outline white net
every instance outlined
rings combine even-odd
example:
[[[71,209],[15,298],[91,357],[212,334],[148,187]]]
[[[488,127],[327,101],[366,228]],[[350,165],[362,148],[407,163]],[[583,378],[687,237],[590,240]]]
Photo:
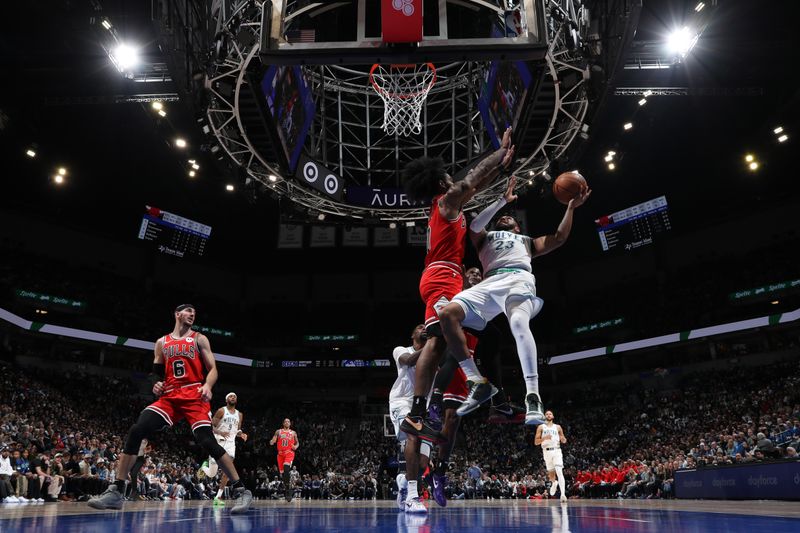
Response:
[[[370,72],[370,80],[375,90],[381,97],[384,103],[384,120],[382,128],[387,134],[407,136],[421,133],[420,113],[428,93],[436,81],[436,70],[431,62],[421,64],[394,64],[387,66],[374,64]]]

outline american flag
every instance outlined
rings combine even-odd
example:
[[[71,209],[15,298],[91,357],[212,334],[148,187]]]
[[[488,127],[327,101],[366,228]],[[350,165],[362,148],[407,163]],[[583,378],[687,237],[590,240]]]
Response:
[[[311,43],[315,42],[315,30],[311,29],[302,29],[298,30],[290,30],[286,32],[286,38],[288,42],[293,43]]]

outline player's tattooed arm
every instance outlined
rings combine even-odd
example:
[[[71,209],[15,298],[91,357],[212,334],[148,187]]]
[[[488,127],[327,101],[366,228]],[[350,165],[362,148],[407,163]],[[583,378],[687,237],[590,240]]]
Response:
[[[271,440],[270,441],[270,445],[274,445],[277,441],[279,432],[279,430],[276,430]]]
[[[292,448],[293,450],[297,450],[299,447],[299,440],[296,431],[293,431],[294,435],[294,443]]]

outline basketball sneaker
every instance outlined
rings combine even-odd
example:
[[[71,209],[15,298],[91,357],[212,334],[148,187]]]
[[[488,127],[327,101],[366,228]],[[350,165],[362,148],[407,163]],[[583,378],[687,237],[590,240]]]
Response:
[[[487,422],[492,423],[523,423],[525,419],[526,410],[522,407],[510,402],[505,402],[497,405],[492,405]]]
[[[469,388],[469,393],[466,399],[456,411],[457,416],[463,416],[474,411],[493,396],[499,392],[497,388],[484,378],[483,381],[478,382],[466,381]]]
[[[428,409],[426,420],[429,426],[437,431],[441,431],[442,427],[443,427],[442,406],[438,404],[431,403]]]
[[[398,509],[403,510],[405,506],[405,502],[407,495],[408,492],[406,488],[398,490],[397,501]]]
[[[103,492],[99,495],[92,498],[88,501],[88,506],[92,508],[100,510],[113,509],[117,510],[122,509],[124,500],[116,485],[112,484]]]
[[[424,514],[428,512],[428,510],[421,501],[419,497],[413,498],[405,501],[405,512],[413,514]]]
[[[290,487],[285,490],[285,498],[286,502],[291,502],[293,497],[294,490]]]
[[[431,482],[433,498],[438,505],[445,508],[447,504],[447,499],[445,493],[445,489],[447,485],[447,479],[445,474],[440,474],[434,471],[431,477]]]
[[[560,497],[560,502],[563,503],[564,503],[568,502],[568,498],[564,495],[562,493],[561,499]]]
[[[243,486],[233,490],[234,500],[234,504],[231,510],[231,514],[242,514],[247,512],[251,505],[253,498],[251,491],[246,489]]]
[[[529,393],[526,397],[526,402],[527,410],[525,418],[525,424],[537,426],[544,423],[544,415],[542,402],[538,394],[534,393]]]
[[[407,415],[401,424],[400,429],[408,434],[416,435],[421,439],[431,443],[435,445],[447,442],[446,437],[439,431],[432,427],[424,417]]]
[[[218,507],[219,506],[223,507],[226,505],[224,500],[221,499],[215,496],[212,503],[214,507]]]
[[[550,496],[555,496],[555,495],[557,491],[558,484],[555,482],[551,482],[551,488],[550,486],[549,492]]]

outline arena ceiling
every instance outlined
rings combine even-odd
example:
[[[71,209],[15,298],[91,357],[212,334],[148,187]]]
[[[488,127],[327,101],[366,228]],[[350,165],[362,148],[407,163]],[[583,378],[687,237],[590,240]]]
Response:
[[[147,2],[89,1],[30,2],[2,20],[0,66],[4,75],[0,91],[0,152],[4,165],[0,206],[133,242],[144,205],[156,205],[214,226],[217,260],[230,256],[242,242],[242,228],[254,228],[247,241],[252,248],[273,248],[277,224],[284,215],[299,214],[290,203],[245,187],[242,172],[210,151],[210,145],[189,102],[166,101],[167,117],[159,118],[147,102],[137,102],[136,94],[178,92],[170,76],[169,55],[159,49]],[[615,83],[619,94],[609,94],[600,107],[586,141],[577,149],[575,165],[585,174],[594,190],[591,203],[582,209],[572,238],[578,243],[559,253],[559,262],[599,255],[592,219],[664,193],[670,201],[676,233],[687,232],[715,221],[798,200],[792,156],[800,135],[800,101],[792,65],[800,64],[800,54],[791,37],[796,1],[784,0],[768,4],[719,0],[714,17],[682,64],[670,69],[625,69]],[[696,2],[644,1],[635,40],[627,60],[647,59],[654,43],[660,42],[692,12]],[[151,66],[149,81],[125,79],[109,61],[99,20],[108,17],[118,34],[142,44],[142,52]],[[562,211],[549,196],[532,193],[521,197],[532,232],[550,230]],[[654,94],[640,107],[640,93],[650,88],[677,88],[673,95]],[[756,173],[747,169],[743,159],[748,152],[756,153],[762,165]],[[69,170],[65,184],[56,187],[51,177],[61,165]],[[609,172],[604,157],[610,149],[618,152],[617,169]],[[780,124],[789,132],[789,141],[778,144],[772,130]],[[409,253],[402,259],[410,268],[420,263],[419,253]],[[194,178],[188,178],[190,158],[201,166]],[[182,150],[174,146],[177,135],[186,138],[189,147]],[[33,160],[24,154],[32,146],[38,154]],[[621,126],[630,120],[635,126],[627,132]],[[235,185],[235,192],[225,191],[227,183]]]

